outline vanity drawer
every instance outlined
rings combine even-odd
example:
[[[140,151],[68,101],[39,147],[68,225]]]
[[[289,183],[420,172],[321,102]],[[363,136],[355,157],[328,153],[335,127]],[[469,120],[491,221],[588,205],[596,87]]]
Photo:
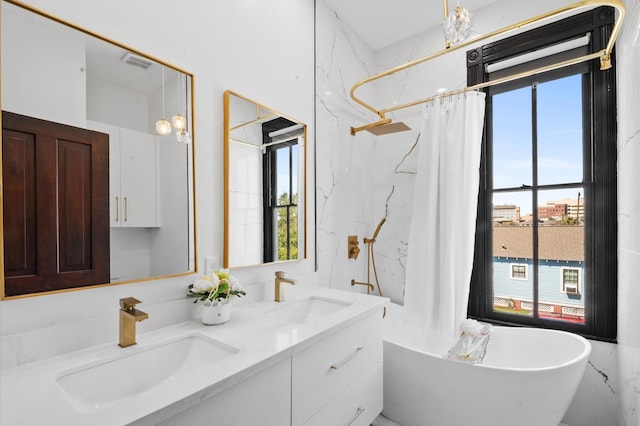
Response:
[[[304,426],[325,426],[329,425],[342,426],[368,426],[376,418],[383,408],[383,368],[381,363],[375,366],[342,392],[326,405],[317,413],[304,423]]]
[[[382,366],[382,315],[377,312],[336,333],[294,355],[292,359],[292,425],[301,425],[314,414],[365,373]]]

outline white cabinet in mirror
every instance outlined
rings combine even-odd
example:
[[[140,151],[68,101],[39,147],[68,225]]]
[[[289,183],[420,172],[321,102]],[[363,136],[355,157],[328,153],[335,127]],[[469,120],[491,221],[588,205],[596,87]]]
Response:
[[[131,281],[193,273],[195,269],[195,194],[193,165],[194,141],[185,144],[174,128],[171,134],[160,135],[155,132],[155,122],[165,114],[169,120],[176,114],[186,118],[186,132],[193,131],[193,76],[174,66],[161,62],[120,43],[89,32],[59,17],[45,16],[24,3],[1,0],[2,110],[55,123],[98,131],[109,135],[110,249],[111,282]],[[3,251],[12,250],[3,240]]]
[[[275,262],[300,260],[306,258],[306,125],[294,119],[231,91],[226,91],[224,95],[225,117],[225,238],[224,267],[240,267]]]
[[[88,121],[87,126],[92,130],[100,131],[109,135],[110,205],[110,227],[160,227],[158,205],[159,201],[156,175],[157,171],[156,145],[157,141],[154,135],[97,122]]]

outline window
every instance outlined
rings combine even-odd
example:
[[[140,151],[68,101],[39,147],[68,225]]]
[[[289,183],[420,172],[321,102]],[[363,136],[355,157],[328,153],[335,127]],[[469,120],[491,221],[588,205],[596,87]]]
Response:
[[[263,177],[265,198],[264,215],[264,262],[280,261],[298,259],[298,166],[299,150],[297,133],[289,138],[286,134],[283,140],[274,140],[273,135],[296,124],[281,117],[280,119],[263,124],[263,140],[266,146],[264,157]]]
[[[579,284],[580,270],[572,268],[561,268],[562,282],[562,292],[569,294],[579,294]]]
[[[511,273],[510,275],[511,279],[524,280],[528,279],[527,278],[527,265],[519,264],[512,264],[511,267]]]
[[[617,261],[616,252],[616,144],[615,69],[600,71],[599,61],[595,60],[487,88],[485,128],[483,144],[474,266],[468,315],[482,320],[513,325],[524,325],[573,331],[592,338],[613,341],[616,336]],[[613,23],[613,9],[602,7],[468,52],[468,86],[601,50]],[[543,49],[550,46],[560,47],[553,56],[513,65],[518,56]],[[510,280],[505,281],[501,268],[510,264]],[[514,60],[509,66],[501,66],[506,59]],[[567,41],[578,42],[563,50]]]

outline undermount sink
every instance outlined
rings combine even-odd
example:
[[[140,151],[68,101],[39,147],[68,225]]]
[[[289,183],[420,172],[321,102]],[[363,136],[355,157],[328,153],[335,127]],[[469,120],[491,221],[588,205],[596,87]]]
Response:
[[[174,380],[181,375],[189,371],[198,371],[202,366],[222,360],[238,352],[237,349],[202,335],[190,335],[145,348],[136,347],[126,350],[131,352],[102,360],[64,372],[56,380],[57,384],[69,395],[78,401],[86,408],[99,408],[119,400],[136,395],[168,381]]]
[[[277,319],[290,323],[299,324],[308,321],[312,321],[321,318],[345,308],[351,304],[351,303],[335,299],[313,296],[302,300],[281,302],[281,306],[275,308],[269,313]]]

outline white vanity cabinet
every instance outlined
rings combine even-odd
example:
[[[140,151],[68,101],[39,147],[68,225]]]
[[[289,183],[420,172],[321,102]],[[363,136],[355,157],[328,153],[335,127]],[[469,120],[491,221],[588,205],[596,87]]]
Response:
[[[291,359],[288,357],[273,366],[269,367],[231,387],[206,398],[196,405],[171,418],[161,422],[157,422],[150,418],[135,424],[140,425],[177,426],[198,425],[245,426],[263,425],[268,426],[285,426],[290,424],[291,402],[291,388],[290,384],[291,370]]]
[[[382,364],[382,316],[380,311],[375,311],[354,323],[293,355],[292,360],[292,425],[368,425],[382,410],[383,399]]]
[[[191,407],[162,422],[154,415],[135,423],[139,426],[148,425],[178,426],[189,425],[253,426],[257,425],[272,426],[369,426],[383,409],[382,312],[376,309],[354,323],[329,331],[326,337],[310,342],[283,359],[229,388],[221,390],[210,396],[198,397],[199,402],[187,402]]]
[[[154,135],[98,122],[87,121],[88,128],[109,134],[110,188],[110,227],[135,227],[139,228],[160,226],[158,203],[157,176],[157,156],[156,149],[157,139]]]

